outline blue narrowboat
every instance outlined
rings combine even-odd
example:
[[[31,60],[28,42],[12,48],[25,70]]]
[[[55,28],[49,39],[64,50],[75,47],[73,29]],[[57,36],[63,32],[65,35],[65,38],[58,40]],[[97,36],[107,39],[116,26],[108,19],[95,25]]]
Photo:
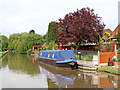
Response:
[[[56,67],[69,68],[73,69],[77,69],[78,68],[77,61],[76,62],[73,50],[43,50],[41,51],[40,51],[38,59],[40,60],[38,61],[41,61],[47,64],[49,64]]]

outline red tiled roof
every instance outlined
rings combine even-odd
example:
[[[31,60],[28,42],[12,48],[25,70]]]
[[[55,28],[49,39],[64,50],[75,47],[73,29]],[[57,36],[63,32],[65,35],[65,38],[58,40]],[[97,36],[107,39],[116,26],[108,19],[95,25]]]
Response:
[[[115,38],[114,35],[119,33],[117,32],[120,32],[120,23],[113,32],[112,36],[111,37],[111,38]]]
[[[37,47],[41,48],[41,46],[31,46],[33,47]]]
[[[107,33],[112,34],[112,31],[110,29],[106,29],[107,30],[104,32],[109,32]]]

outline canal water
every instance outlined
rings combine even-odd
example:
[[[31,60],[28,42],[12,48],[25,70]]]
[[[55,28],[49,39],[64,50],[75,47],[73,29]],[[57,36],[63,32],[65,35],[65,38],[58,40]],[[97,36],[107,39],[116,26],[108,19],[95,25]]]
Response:
[[[95,72],[84,71],[79,69],[77,70],[71,70],[57,69],[55,68],[40,62],[38,62],[37,57],[33,57],[29,55],[23,55],[11,53],[10,53],[4,57],[2,62],[2,66],[0,68],[0,74],[2,74],[2,88],[120,88],[120,77],[107,74],[103,73]]]

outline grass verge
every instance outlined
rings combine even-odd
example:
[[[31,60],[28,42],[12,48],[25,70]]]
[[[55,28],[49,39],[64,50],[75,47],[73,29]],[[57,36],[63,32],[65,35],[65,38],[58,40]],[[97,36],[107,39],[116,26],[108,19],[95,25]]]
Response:
[[[120,69],[114,68],[116,67],[106,66],[102,66],[104,67],[99,67],[98,70],[100,72],[107,72],[113,74],[120,75]]]

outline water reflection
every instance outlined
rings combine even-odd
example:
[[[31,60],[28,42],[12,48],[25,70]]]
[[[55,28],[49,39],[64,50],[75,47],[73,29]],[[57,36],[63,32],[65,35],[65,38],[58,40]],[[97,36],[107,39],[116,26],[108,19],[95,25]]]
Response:
[[[51,88],[120,88],[119,86],[120,84],[120,77],[116,76],[106,75],[108,74],[103,73],[93,72],[89,72],[77,70],[71,70],[55,69],[55,68],[42,63],[41,61],[39,67],[41,73],[44,73],[46,75],[48,83],[48,87]]]
[[[8,57],[6,55],[1,62],[1,68],[3,68],[7,66],[8,62]]]
[[[37,64],[33,64],[31,61],[31,57],[28,55],[24,55],[11,53],[7,56],[9,57],[5,57],[3,61],[2,66],[5,67],[8,63],[8,67],[10,71],[11,70],[15,72],[19,72],[31,75],[33,75],[33,76],[37,74],[40,74],[39,67],[38,69],[38,64],[36,63]]]
[[[120,88],[120,76],[114,76],[103,73],[91,72],[85,71],[78,69],[80,70],[71,70],[57,69],[55,68],[38,61],[36,56],[24,55],[22,55],[11,53],[7,55],[9,56],[5,56],[2,62],[2,69],[0,69],[3,73],[2,76],[3,74],[2,80],[3,78],[3,87],[6,88],[14,88],[12,87],[21,88],[41,88],[45,87],[46,88]]]
[[[49,86],[48,84],[49,89],[50,88],[58,87],[61,88],[95,88],[98,86],[95,84],[91,83],[92,81],[92,76],[88,74],[82,73],[84,72],[80,72],[77,70],[70,70],[56,69],[53,67],[51,67],[42,63],[41,61],[40,64],[39,69],[40,67],[40,72],[45,74],[50,80],[48,80],[49,82],[47,83],[51,83],[53,84]]]
[[[47,79],[44,74],[41,74],[37,63],[34,63],[33,65],[32,61],[32,57],[28,55],[22,55],[11,53],[7,55],[3,60],[2,68],[0,69],[2,72],[2,88],[45,88],[49,87],[47,85]]]
[[[99,73],[98,77],[99,75],[99,88],[120,88],[120,76],[113,76],[102,73]]]

